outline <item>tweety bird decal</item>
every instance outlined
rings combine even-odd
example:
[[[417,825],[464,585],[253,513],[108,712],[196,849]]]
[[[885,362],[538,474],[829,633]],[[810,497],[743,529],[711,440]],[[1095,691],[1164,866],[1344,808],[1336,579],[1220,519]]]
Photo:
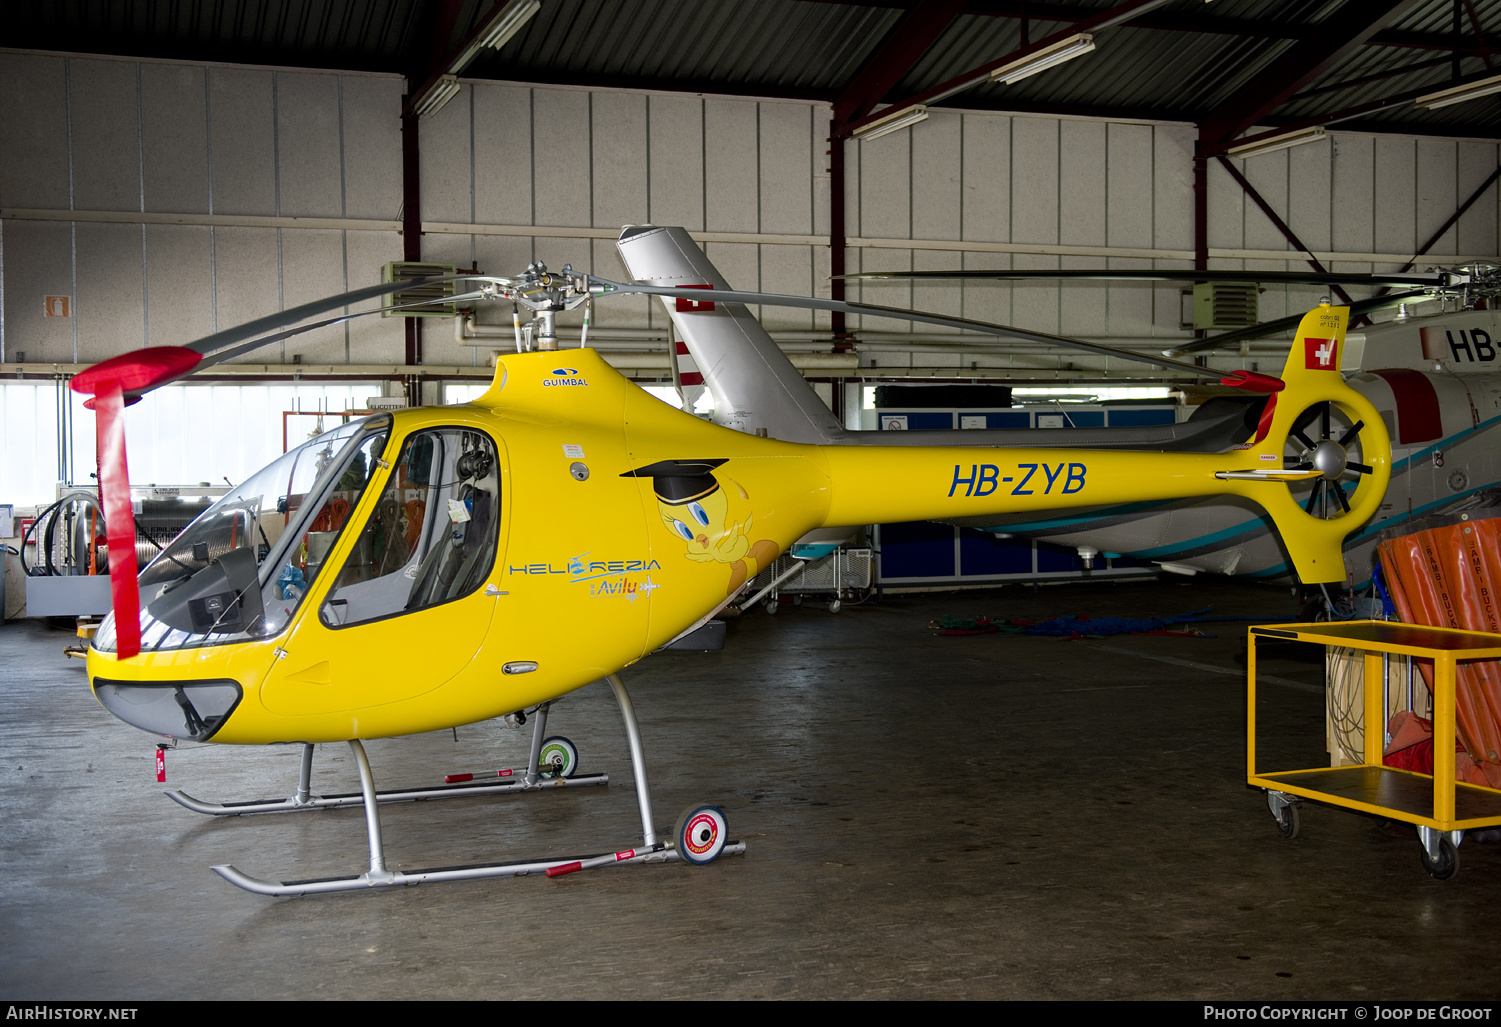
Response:
[[[625,473],[621,477],[651,477],[662,520],[667,530],[687,544],[687,558],[696,562],[715,562],[729,565],[730,575],[726,596],[735,593],[743,583],[770,565],[779,551],[776,543],[766,539],[750,541],[754,517],[749,508],[749,494],[735,480],[713,473],[726,459],[663,460]],[[744,510],[743,521],[737,514]]]

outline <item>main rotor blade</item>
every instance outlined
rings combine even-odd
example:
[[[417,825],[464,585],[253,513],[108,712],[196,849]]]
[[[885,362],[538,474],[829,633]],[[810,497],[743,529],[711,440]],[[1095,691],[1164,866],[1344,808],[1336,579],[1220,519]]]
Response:
[[[1445,288],[1453,278],[1448,272],[1418,273],[1337,273],[1258,271],[1142,269],[1137,270],[1085,269],[1048,270],[1044,269],[1014,269],[1010,270],[955,270],[871,272],[853,273],[830,277],[847,280],[994,280],[1003,281],[1040,279],[1053,280],[1178,282],[1204,282],[1329,285],[1386,285],[1416,287]]]
[[[256,337],[266,332],[292,325],[318,314],[374,297],[398,292],[405,288],[417,285],[473,280],[509,284],[509,279],[471,275],[455,275],[435,278],[407,279],[400,281],[365,287],[286,309],[207,336],[187,344],[183,347],[205,355],[237,342]],[[443,297],[440,302],[450,302],[457,297]]]
[[[362,317],[402,310],[410,307],[428,305],[434,301],[425,299],[408,303],[373,308],[286,329],[241,344],[228,349],[222,349],[181,373],[154,381],[146,388],[125,391],[124,396],[127,403],[133,403],[145,394],[216,365],[233,359],[275,342]],[[443,298],[442,302],[459,302],[483,298],[482,292],[472,292]]]
[[[217,353],[203,361],[193,369],[195,373],[203,369],[234,358],[276,341],[346,322],[362,317],[399,311],[412,307],[430,305],[434,300],[425,299],[404,304],[396,304],[354,312],[283,330]],[[483,294],[477,291],[443,298],[443,303],[454,303],[483,298]]]
[[[1197,340],[1189,341],[1164,351],[1167,356],[1178,356],[1223,347],[1288,331],[1296,330],[1304,315],[1300,313]],[[1426,292],[1407,292],[1357,301],[1349,307],[1351,318],[1379,310],[1394,307],[1406,302],[1413,302],[1430,298]]]
[[[1179,371],[1200,378],[1224,378],[1224,372],[1161,357],[1004,325],[890,307],[811,297],[802,297],[733,290],[711,290],[616,283],[591,277],[591,282],[606,289],[600,296],[615,294],[641,294],[687,299],[700,303],[722,302],[803,308],[906,320],[1073,349]]]

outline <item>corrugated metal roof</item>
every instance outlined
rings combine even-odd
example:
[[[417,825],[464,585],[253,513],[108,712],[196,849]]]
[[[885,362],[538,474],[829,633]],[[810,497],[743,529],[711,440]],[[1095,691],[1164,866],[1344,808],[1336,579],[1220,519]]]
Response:
[[[695,0],[545,0],[542,11],[500,51],[473,63],[466,76],[560,81],[576,75],[585,82],[601,76],[626,81],[711,83],[730,93],[771,89],[777,95],[792,91],[832,95],[856,72],[870,50],[900,17],[900,10],[853,5],[804,3],[799,0],[724,0],[708,3]]]
[[[500,51],[486,53],[463,71],[466,77],[836,100],[879,52],[888,36],[914,32],[907,10],[919,21],[932,3],[793,0],[542,0],[541,12]],[[137,0],[13,0],[0,6],[0,37],[11,47],[185,59],[396,72],[421,81],[492,11],[499,0]],[[1367,12],[1385,5],[1361,0],[1173,0],[1131,21],[1096,32],[1096,51],[1010,86],[985,82],[942,101],[947,106],[1203,121],[1229,103],[1243,103],[1278,57],[1353,32]],[[1496,96],[1430,112],[1405,102],[1380,104],[1416,90],[1444,88],[1457,74],[1473,79],[1501,68],[1501,0],[1418,0],[1362,45],[1357,45],[1282,102],[1260,112],[1259,123],[1272,126],[1327,119],[1346,128],[1501,137],[1501,99]],[[1111,8],[1119,0],[971,0],[908,68],[896,68],[886,102],[898,101],[1017,51],[1026,35],[1033,43]]]

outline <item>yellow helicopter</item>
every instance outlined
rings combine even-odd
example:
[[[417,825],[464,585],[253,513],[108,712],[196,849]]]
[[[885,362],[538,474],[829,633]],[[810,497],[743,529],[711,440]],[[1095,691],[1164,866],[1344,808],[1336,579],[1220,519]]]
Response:
[[[212,868],[233,883],[264,895],[287,895],[674,860],[700,864],[744,847],[729,840],[724,814],[712,805],[690,808],[665,840],[654,826],[639,734],[619,671],[706,622],[792,542],[819,527],[957,517],[1212,495],[1237,495],[1260,504],[1274,521],[1299,576],[1308,584],[1343,580],[1342,540],[1375,513],[1388,483],[1390,446],[1380,415],[1339,373],[1348,309],[1323,304],[1305,315],[1281,379],[1238,371],[1224,382],[1273,394],[1253,438],[1225,453],[795,445],[722,428],[668,406],[617,374],[593,349],[553,350],[554,314],[614,294],[651,294],[707,313],[748,303],[830,306],[834,301],[693,290],[610,282],[537,266],[516,279],[465,277],[477,298],[508,299],[533,309],[541,350],[498,356],[491,388],[466,406],[407,409],[351,422],[292,450],[218,501],[136,576],[120,409],[147,391],[246,349],[314,327],[284,328],[312,314],[393,290],[389,284],[322,301],[179,348],[156,347],[108,360],[74,377],[73,388],[94,395],[115,610],[88,650],[88,674],[97,700],[121,720],[160,736],[241,745],[302,743],[304,756],[298,793],[287,800],[219,805],[173,795],[190,808],[219,815],[363,804],[370,843],[370,870],[359,876],[308,882],[266,882],[225,865]],[[571,776],[578,757],[566,740],[543,737],[549,703],[601,678],[613,687],[626,723],[643,826],[642,845],[596,856],[415,872],[386,869],[377,806],[382,801],[601,782]],[[530,764],[505,781],[378,793],[360,740],[439,729],[519,713],[535,718]],[[312,742],[349,742],[361,775],[361,793],[323,798],[308,794]],[[1302,460],[1285,457],[1288,436],[1310,406],[1339,406],[1355,428]],[[1331,482],[1352,468],[1362,473],[1348,510],[1326,519],[1304,512],[1287,484],[1322,477]],[[1350,463],[1343,448],[1359,432],[1363,464]],[[885,308],[839,303],[851,312],[901,316]],[[1204,377],[1221,373],[1150,358]]]

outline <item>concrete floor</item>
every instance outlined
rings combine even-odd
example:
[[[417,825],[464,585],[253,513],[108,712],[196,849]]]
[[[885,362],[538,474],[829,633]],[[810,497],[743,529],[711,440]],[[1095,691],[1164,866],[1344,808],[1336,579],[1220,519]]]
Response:
[[[213,820],[173,805],[154,782],[152,738],[108,716],[88,694],[80,663],[62,658],[69,635],[30,621],[0,626],[0,993],[4,998],[1184,998],[1463,999],[1501,994],[1492,932],[1501,898],[1501,846],[1465,843],[1458,877],[1444,884],[1422,872],[1412,829],[1326,807],[1305,807],[1301,838],[1281,839],[1260,795],[1243,786],[1244,624],[1208,626],[1218,638],[1131,637],[1081,642],[1011,636],[937,637],[926,626],[936,616],[1166,615],[1212,605],[1219,614],[1279,617],[1297,612],[1285,589],[1227,581],[1177,580],[886,598],[833,615],[815,604],[737,620],[723,653],[654,656],[625,675],[640,713],[660,826],[691,802],[718,802],[750,852],[700,869],[673,865],[279,900],[239,892],[206,869],[222,861],[274,880],[360,873],[365,867],[363,818],[357,810]],[[550,728],[580,745],[583,769],[608,771],[610,788],[383,806],[388,861],[400,869],[625,848],[640,838],[628,756],[610,692],[596,684],[555,706]],[[528,736],[494,723],[368,744],[378,785],[427,784],[447,772],[522,764]],[[193,746],[168,754],[169,784],[208,799],[286,796],[296,781],[297,749]],[[1262,740],[1271,768],[1314,765],[1322,759],[1321,664],[1282,653],[1264,665],[1278,732]],[[358,785],[346,746],[319,746],[314,790],[347,792]]]

